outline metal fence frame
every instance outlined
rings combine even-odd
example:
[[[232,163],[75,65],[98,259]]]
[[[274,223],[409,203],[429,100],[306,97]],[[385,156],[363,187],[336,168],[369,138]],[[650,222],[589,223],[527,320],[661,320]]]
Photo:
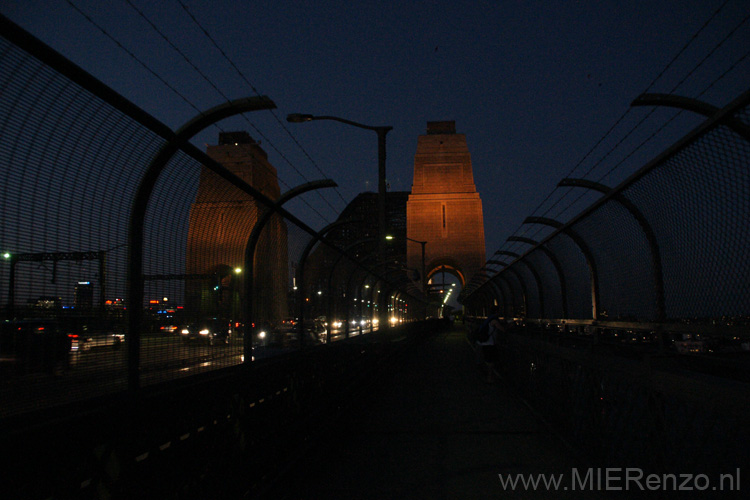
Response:
[[[528,217],[524,223],[551,226],[554,230],[541,241],[512,236],[508,241],[525,243],[530,246],[522,255],[500,251],[494,255],[509,256],[511,261],[490,260],[485,266],[483,273],[475,276],[460,298],[470,316],[486,316],[490,306],[498,305],[504,316],[532,323],[573,327],[594,326],[605,328],[649,328],[660,331],[666,328],[678,331],[695,331],[686,323],[697,318],[686,318],[670,312],[670,298],[674,302],[674,286],[665,285],[664,252],[660,240],[663,236],[654,225],[654,220],[628,194],[628,190],[648,180],[673,158],[697,144],[704,143],[705,163],[722,162],[720,149],[725,147],[718,138],[715,147],[717,160],[712,159],[710,134],[722,132],[740,157],[736,171],[729,173],[721,186],[729,186],[735,191],[714,191],[715,196],[729,196],[737,203],[742,203],[742,193],[747,194],[747,148],[750,143],[750,126],[745,122],[750,104],[750,91],[746,91],[723,109],[719,109],[698,101],[675,96],[643,95],[633,102],[633,106],[654,105],[673,106],[703,114],[708,118],[700,125],[614,188],[582,179],[563,179],[558,186],[581,188],[603,193],[601,197],[567,223],[542,217]],[[597,254],[597,241],[591,241],[577,229],[608,207],[621,206],[622,220],[609,220],[613,227],[630,217],[649,253],[650,265],[638,267],[645,272],[639,278],[643,288],[630,291],[649,297],[649,310],[641,310],[637,316],[615,317],[604,314],[601,303],[603,262]],[[732,303],[726,305],[725,310],[714,310],[712,318],[731,317],[741,328],[726,325],[727,335],[747,334],[747,323],[750,316],[750,299],[746,290],[738,289]],[[747,214],[742,214],[742,205],[734,205],[741,212],[726,220],[728,228],[724,233],[733,237],[719,242],[736,253],[748,242],[746,232]],[[567,263],[559,247],[566,240],[573,243],[586,266]],[[731,263],[741,275],[747,274],[747,259],[740,257]],[[582,302],[583,288],[571,285],[571,279],[586,283],[590,293],[588,301]],[[698,328],[713,333],[721,329],[708,320]],[[544,303],[554,297],[561,306],[554,312]],[[683,303],[683,309],[700,311],[700,303]],[[539,263],[544,257],[548,260],[546,272],[540,272]],[[489,268],[493,265],[504,266],[495,273]],[[606,233],[617,239],[617,231]],[[687,226],[684,231],[701,231]],[[628,282],[621,275],[619,284]],[[623,240],[619,245],[627,245],[629,241]],[[524,279],[523,268],[529,271]],[[571,305],[571,299],[580,302]]]
[[[250,322],[254,321],[256,260],[261,258],[258,242],[272,215],[294,227],[297,234],[308,238],[310,249],[314,246],[347,263],[347,272],[364,286],[364,280],[384,290],[368,298],[382,319],[379,323],[385,328],[388,324],[386,313],[391,295],[397,292],[409,297],[413,306],[400,314],[400,320],[407,321],[424,318],[425,298],[413,295],[397,277],[389,276],[386,264],[371,258],[367,251],[359,257],[325,235],[326,230],[316,231],[284,207],[286,202],[310,190],[334,187],[336,183],[329,179],[310,182],[294,188],[274,200],[193,145],[190,141],[196,134],[225,118],[253,111],[273,109],[276,105],[266,96],[248,97],[225,103],[200,113],[175,132],[6,18],[0,16],[1,35],[7,42],[5,53],[19,54],[6,62],[4,85],[14,86],[18,101],[4,103],[0,126],[6,133],[5,141],[13,143],[5,148],[9,165],[15,165],[34,175],[34,162],[25,160],[36,153],[30,148],[47,147],[41,154],[55,159],[59,153],[56,148],[65,147],[68,130],[52,128],[60,137],[34,145],[21,144],[15,137],[22,126],[42,128],[33,121],[55,121],[54,110],[41,117],[24,116],[40,101],[57,99],[59,93],[47,96],[43,81],[40,90],[19,87],[24,83],[15,83],[16,73],[26,66],[33,66],[32,72],[44,71],[64,89],[71,89],[85,101],[96,101],[101,109],[106,108],[101,120],[116,116],[155,138],[148,148],[123,132],[124,149],[142,150],[141,156],[149,160],[140,166],[140,176],[132,183],[132,195],[123,195],[130,208],[125,229],[127,243],[117,246],[127,248],[125,273],[119,279],[126,289],[124,338],[126,353],[127,391],[138,393],[144,384],[142,369],[142,338],[146,328],[145,308],[145,285],[161,280],[207,279],[202,275],[192,275],[146,270],[144,253],[147,242],[147,212],[153,208],[153,195],[166,170],[172,163],[189,162],[191,166],[207,169],[219,176],[228,188],[237,189],[249,196],[259,207],[258,221],[245,244],[243,286],[245,299],[242,305],[244,326],[242,362],[245,368],[251,367],[255,359]],[[51,262],[55,269],[64,259],[99,259],[99,301],[103,311],[106,279],[112,276],[101,262],[106,262],[108,252],[98,248],[84,252],[45,247],[43,251],[13,252],[0,264],[10,264],[8,304],[3,304],[4,319],[15,319],[20,312],[15,292],[20,280],[16,272],[17,264],[24,262]],[[39,406],[32,391],[24,402],[19,400],[15,411],[23,413]],[[48,384],[57,387],[61,382],[44,379],[15,382],[37,386]],[[34,234],[34,227],[25,227],[28,242],[36,239],[47,240],[46,235]],[[304,310],[300,308],[300,347],[304,347]],[[349,314],[351,304],[327,305],[329,311],[335,308]],[[81,137],[98,124],[79,123]],[[96,154],[87,146],[72,156]],[[69,104],[65,111],[76,115],[75,104]],[[112,188],[105,185],[90,188],[105,191]],[[296,268],[304,268],[306,262],[297,262]],[[119,383],[111,391],[117,392],[122,387]],[[334,271],[319,270],[332,276]],[[49,247],[54,245],[54,238],[50,237]],[[335,298],[335,293],[328,293],[326,297]],[[76,397],[88,397],[85,391]],[[11,230],[9,225],[4,229],[8,235]],[[12,222],[7,215],[4,224]],[[33,217],[21,212],[22,217]]]

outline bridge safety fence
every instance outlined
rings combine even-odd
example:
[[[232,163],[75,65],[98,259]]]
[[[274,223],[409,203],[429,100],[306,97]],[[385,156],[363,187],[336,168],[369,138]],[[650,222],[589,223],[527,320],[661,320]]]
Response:
[[[250,367],[254,362],[303,349],[325,348],[330,344],[388,329],[393,325],[424,318],[422,299],[405,288],[405,281],[372,257],[372,246],[353,248],[342,234],[314,229],[300,215],[289,212],[283,204],[302,193],[335,186],[332,180],[315,181],[282,194],[277,173],[261,146],[244,131],[218,133],[216,144],[199,149],[190,142],[194,135],[230,116],[276,107],[268,97],[256,96],[226,103],[201,113],[175,132],[8,20],[1,17],[0,56],[0,303],[0,418],[12,417],[102,396],[129,393],[222,369]]]
[[[518,253],[498,251],[492,264],[498,267],[475,277],[461,296],[469,316],[486,316],[491,306],[498,306],[503,316],[572,331],[601,332],[605,330],[648,333],[640,337],[642,342],[693,342],[679,347],[699,352],[750,350],[750,229],[750,90],[720,109],[710,109],[704,122],[614,188],[584,179],[563,179],[558,186],[600,194],[599,199],[568,222],[541,217],[528,217],[524,223],[547,228],[546,236],[538,241],[522,237],[509,238],[526,250]],[[703,103],[667,98],[659,99],[660,104],[705,110]]]
[[[694,102],[661,97],[660,104],[699,109],[708,115],[703,123],[614,188],[584,179],[563,179],[558,186],[597,192],[600,198],[568,222],[541,217],[528,217],[524,223],[547,227],[539,241],[523,237],[509,238],[525,250],[519,252],[499,251],[462,294],[467,319],[474,327],[497,307],[500,316],[514,325],[500,349],[502,377],[572,445],[590,459],[593,467],[638,468],[645,474],[734,474],[750,465],[749,389],[750,377],[750,158],[750,90],[719,110]]]

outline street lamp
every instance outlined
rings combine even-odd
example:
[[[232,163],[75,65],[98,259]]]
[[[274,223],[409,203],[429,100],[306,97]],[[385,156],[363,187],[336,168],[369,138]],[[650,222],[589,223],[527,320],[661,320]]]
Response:
[[[427,294],[426,289],[427,284],[425,272],[426,271],[425,264],[425,249],[426,241],[421,241],[417,240],[404,236],[406,240],[418,243],[421,245],[421,260],[422,268],[421,273],[422,285],[422,290],[425,295]],[[395,236],[388,235],[384,238],[387,240],[393,240]]]
[[[309,114],[302,114],[296,113],[287,115],[287,121],[291,123],[301,123],[316,120],[332,120],[360,128],[375,131],[378,138],[378,196],[377,200],[378,222],[378,258],[380,262],[385,262],[384,243],[382,237],[385,230],[386,166],[386,134],[394,127],[388,126],[370,126],[334,116],[316,116]]]

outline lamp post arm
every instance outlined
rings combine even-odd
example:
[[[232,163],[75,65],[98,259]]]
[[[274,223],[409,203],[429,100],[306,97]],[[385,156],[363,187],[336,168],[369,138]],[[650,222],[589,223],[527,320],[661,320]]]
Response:
[[[314,116],[309,117],[309,120],[331,120],[340,122],[360,128],[376,131],[379,134],[385,134],[394,128],[391,126],[372,126],[363,124],[342,118],[334,116]]]

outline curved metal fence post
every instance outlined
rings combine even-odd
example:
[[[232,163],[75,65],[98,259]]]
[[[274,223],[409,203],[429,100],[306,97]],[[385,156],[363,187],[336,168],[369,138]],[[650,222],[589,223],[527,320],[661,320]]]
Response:
[[[631,104],[632,107],[645,106],[660,106],[677,108],[697,113],[702,115],[710,119],[717,117],[719,122],[725,125],[750,143],[750,126],[731,115],[722,115],[722,109],[699,100],[687,97],[669,94],[649,93],[639,95]]]
[[[558,221],[549,218],[532,216],[526,218],[524,223],[529,224],[538,224],[550,226],[560,231],[570,237],[582,252],[587,262],[590,273],[592,319],[598,320],[599,314],[598,308],[599,306],[599,294],[598,275],[596,263],[593,254],[584,239],[577,233],[568,226]]]
[[[532,239],[524,237],[511,236],[506,240],[510,242],[514,241],[519,242],[526,243],[540,250],[549,258],[556,270],[560,284],[561,302],[563,317],[562,319],[566,319],[568,316],[567,291],[567,287],[565,279],[565,275],[561,264],[554,253],[547,247]]]
[[[340,253],[336,260],[331,267],[328,279],[329,298],[328,317],[331,318],[332,306],[330,303],[332,300],[332,295],[331,291],[333,286],[333,277],[337,267],[345,255],[347,255],[354,249],[362,244],[375,242],[375,239],[371,238],[366,238],[368,239],[359,240],[345,248],[343,253]],[[345,325],[345,336],[348,337],[349,319],[349,308],[347,303],[346,305],[346,291],[344,297],[345,316],[343,324]],[[330,328],[327,335],[327,343],[330,343]],[[362,222],[360,221],[348,221],[351,222]],[[329,324],[331,321],[329,318]]]
[[[666,314],[665,309],[665,295],[661,254],[655,232],[644,215],[637,206],[620,192],[614,193],[612,188],[610,188],[602,184],[582,179],[577,179],[565,178],[557,185],[561,187],[580,187],[597,191],[605,194],[613,194],[612,199],[624,207],[635,219],[643,231],[650,248],[652,264],[652,273],[654,282],[656,297],[657,322],[662,323],[665,319]]]
[[[351,220],[342,220],[340,221],[336,221],[326,226],[317,233],[316,237],[311,239],[306,246],[300,256],[298,269],[299,277],[299,283],[304,293],[305,282],[304,279],[307,259],[315,244],[321,241],[325,234],[336,228],[352,222]],[[300,345],[304,345],[304,301],[300,299],[299,304],[298,317],[299,321],[298,336],[299,334]]]
[[[537,285],[539,305],[539,312],[540,318],[545,318],[544,295],[543,286],[541,278],[539,274],[535,268],[518,254],[514,252],[506,251],[499,251],[495,254],[509,256],[524,264],[533,275]],[[528,318],[528,310],[526,310],[526,315]],[[520,274],[518,274],[519,280],[521,279]]]
[[[253,320],[254,269],[254,259],[256,248],[263,230],[273,215],[278,213],[278,209],[291,200],[309,191],[338,186],[332,179],[322,179],[324,180],[313,181],[297,186],[282,194],[273,207],[267,207],[254,226],[245,247],[244,266],[245,270],[244,291],[245,302],[244,308],[245,341],[243,345],[244,357],[244,364],[251,363],[253,358],[252,340],[254,332],[252,326]]]
[[[128,301],[128,335],[126,339],[128,348],[128,387],[132,392],[140,388],[140,335],[143,324],[143,305],[144,291],[143,262],[144,226],[146,213],[151,195],[160,175],[172,157],[198,132],[224,118],[249,111],[275,108],[275,103],[266,97],[251,97],[230,102],[211,109],[188,122],[168,139],[168,143],[162,148],[151,163],[141,179],[134,198],[128,228],[128,269],[127,273]]]

